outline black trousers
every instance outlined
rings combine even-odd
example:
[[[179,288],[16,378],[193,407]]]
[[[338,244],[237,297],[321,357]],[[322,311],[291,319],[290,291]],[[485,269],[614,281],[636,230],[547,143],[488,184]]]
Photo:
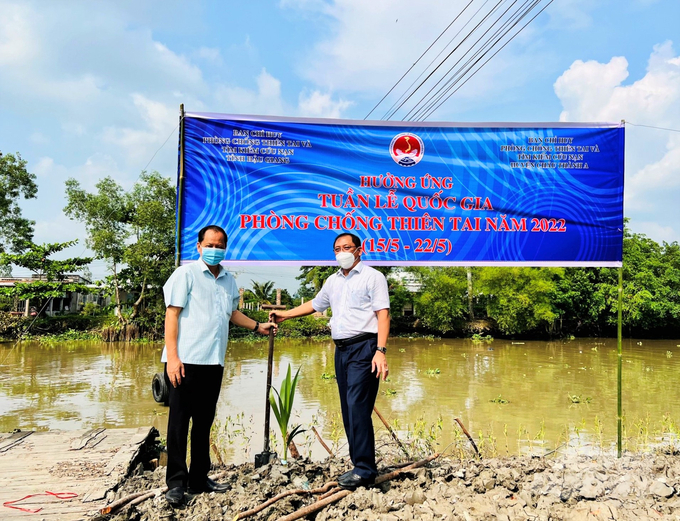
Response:
[[[169,381],[166,364],[165,376],[166,382],[169,387],[169,410],[167,438],[168,462],[166,476],[166,483],[169,489],[177,487],[189,487],[200,489],[204,488],[210,467],[210,434],[222,381],[223,369],[222,365],[200,365],[184,364],[185,376],[179,386],[175,388]],[[191,439],[191,462],[189,471],[186,464],[188,431],[190,419],[192,420]]]
[[[379,386],[379,380],[371,369],[371,363],[377,347],[377,338],[371,338],[342,348],[336,347],[335,356],[335,370],[340,397],[343,422],[349,446],[350,458],[355,468],[354,472],[364,478],[370,478],[377,476],[377,470],[375,458],[375,441],[372,420],[372,414],[376,399]]]

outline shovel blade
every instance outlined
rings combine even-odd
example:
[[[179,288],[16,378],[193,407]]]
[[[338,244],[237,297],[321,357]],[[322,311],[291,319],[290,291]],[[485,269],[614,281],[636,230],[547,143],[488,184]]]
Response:
[[[255,455],[255,461],[254,465],[256,469],[257,468],[265,465],[269,463],[274,460],[278,455],[274,452],[263,452]]]

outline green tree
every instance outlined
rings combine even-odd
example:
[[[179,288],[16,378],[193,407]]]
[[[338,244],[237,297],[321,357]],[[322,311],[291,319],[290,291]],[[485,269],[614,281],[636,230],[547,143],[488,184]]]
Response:
[[[162,285],[173,270],[175,187],[168,179],[155,172],[150,173],[142,172],[139,180],[128,193],[116,181],[109,177],[100,180],[95,186],[97,192],[91,193],[84,190],[76,180],[70,178],[66,183],[66,192],[68,203],[64,210],[68,216],[84,223],[88,234],[87,243],[97,258],[108,261],[111,269],[109,284],[116,303],[115,312],[122,324],[137,317],[141,304],[150,294],[159,299]],[[132,310],[128,317],[122,313],[121,290],[139,294],[131,304]]]
[[[130,206],[134,209],[130,216],[130,225],[134,241],[125,249],[124,260],[127,266],[121,273],[122,286],[128,291],[139,292],[139,296],[132,304],[132,311],[128,319],[133,320],[138,314],[141,305],[148,296],[162,299],[162,286],[174,270],[175,228],[175,205],[176,189],[169,179],[154,172],[148,174],[143,172],[139,180],[128,195]]]
[[[123,261],[126,248],[126,243],[131,233],[128,224],[130,220],[131,209],[125,191],[112,177],[106,177],[95,185],[96,193],[89,193],[82,189],[78,181],[71,178],[66,181],[66,194],[68,203],[63,212],[72,219],[78,220],[84,223],[88,234],[86,244],[94,252],[95,258],[107,261],[112,272],[111,280],[115,302],[115,313],[122,320],[119,275],[119,266]]]
[[[479,270],[477,288],[486,297],[488,317],[495,320],[500,330],[507,334],[522,334],[541,327],[551,331],[559,314],[554,302],[557,281],[564,276],[564,270],[559,268],[503,267],[489,267]]]
[[[467,279],[465,268],[451,267],[442,268],[428,267],[417,267],[406,270],[415,275],[422,288],[416,298],[416,304],[419,316],[426,327],[441,333],[446,333],[458,328],[463,324],[467,308],[466,292],[467,288]]]
[[[260,304],[271,304],[273,300],[274,302],[276,297],[274,289],[274,281],[268,281],[263,283],[259,283],[251,280],[253,286],[252,288],[252,292],[255,297],[256,301]]]
[[[4,154],[0,153],[0,253],[12,250],[19,251],[25,245],[24,241],[30,241],[33,237],[33,227],[36,222],[23,218],[18,202],[21,198],[28,199],[35,198],[37,193],[36,176],[26,170],[27,162],[21,158],[20,154]]]
[[[91,291],[86,284],[68,281],[64,275],[79,272],[92,261],[92,258],[71,258],[59,260],[50,259],[49,257],[76,244],[77,240],[63,243],[51,243],[39,245],[29,241],[25,241],[19,246],[24,253],[14,254],[0,254],[0,264],[5,265],[12,264],[29,270],[37,276],[31,282],[17,283],[12,287],[1,288],[0,291],[5,295],[22,300],[33,299],[43,300],[47,298],[61,297],[65,292],[79,292],[83,293]]]
[[[338,267],[332,266],[302,266],[300,269],[300,274],[295,278],[301,282],[298,292],[298,295],[306,299],[313,298],[320,290],[328,277],[329,277],[338,270]]]
[[[623,277],[624,281],[623,304],[624,323],[630,329],[646,331],[652,331],[656,328],[680,327],[680,247],[677,242],[659,244],[642,234],[630,233],[627,229],[624,236],[623,263]],[[615,293],[618,280],[614,278],[614,270],[605,270],[611,273],[612,284],[609,289],[610,324],[615,322],[614,311],[616,307]]]

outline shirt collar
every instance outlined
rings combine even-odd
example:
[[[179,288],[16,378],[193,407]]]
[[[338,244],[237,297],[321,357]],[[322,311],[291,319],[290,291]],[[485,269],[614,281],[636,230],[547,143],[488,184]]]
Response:
[[[226,271],[222,265],[220,265],[220,270],[216,278],[210,271],[208,266],[203,260],[199,258],[198,262],[203,272],[209,272],[211,277],[213,277],[216,279],[226,275]]]
[[[359,273],[364,269],[364,265],[362,260],[358,264],[351,269],[347,276],[348,276],[353,272],[355,271]],[[338,273],[342,276],[345,277],[343,273],[342,268],[340,268]]]

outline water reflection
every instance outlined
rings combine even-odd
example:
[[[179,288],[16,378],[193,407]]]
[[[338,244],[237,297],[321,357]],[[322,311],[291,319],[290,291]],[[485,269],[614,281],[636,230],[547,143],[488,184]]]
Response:
[[[500,454],[524,452],[560,445],[581,451],[610,447],[616,437],[616,339],[579,339],[571,341],[536,342],[406,339],[390,340],[390,382],[382,383],[377,406],[386,418],[397,422],[403,434],[418,420],[432,425],[442,418],[443,430],[440,442],[443,447],[456,437],[455,417],[460,418],[475,437],[495,446]],[[29,341],[18,345],[2,344],[0,350],[0,432],[15,429],[76,429],[98,427],[131,427],[153,425],[165,432],[168,410],[153,401],[149,385],[154,374],[162,370],[159,345],[139,344],[132,345],[91,342],[68,342],[45,346]],[[678,341],[626,340],[624,346],[624,406],[629,448],[662,427],[672,431],[680,399],[675,391],[680,381]],[[265,406],[266,342],[230,345],[217,415],[234,443],[228,457],[234,460],[247,459],[260,450]],[[321,379],[323,373],[334,374],[332,346],[330,342],[277,340],[274,362],[274,384],[278,387],[289,365],[302,368],[293,423],[315,423],[326,440],[332,439],[339,406],[335,379]],[[309,436],[307,442],[317,457],[324,455]],[[235,432],[249,440],[239,446]],[[570,396],[579,398],[580,403],[572,403]]]

